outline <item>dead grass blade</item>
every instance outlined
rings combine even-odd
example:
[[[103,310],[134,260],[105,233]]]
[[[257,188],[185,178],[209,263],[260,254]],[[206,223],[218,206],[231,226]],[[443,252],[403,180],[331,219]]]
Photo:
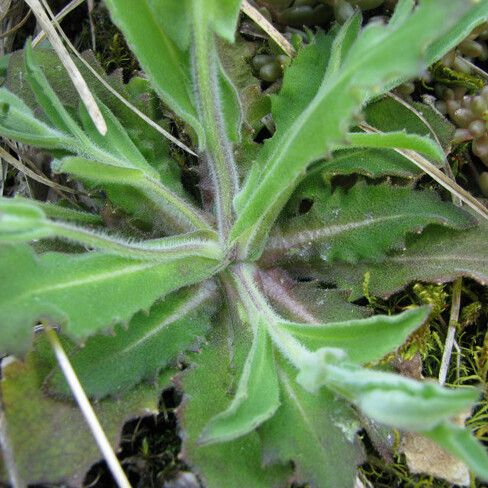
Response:
[[[33,180],[59,191],[67,193],[76,194],[80,193],[80,192],[68,187],[58,184],[54,182],[42,175],[35,172],[19,160],[18,160],[2,147],[0,145],[0,158]]]
[[[104,136],[107,131],[106,123],[92,93],[71,57],[52,24],[43,6],[45,0],[25,0],[33,11],[41,27],[45,32],[50,42],[66,69],[90,116],[98,130]]]
[[[167,139],[181,149],[194,156],[198,155],[184,144],[147,116],[127,100],[119,93],[84,59],[71,42],[62,29],[57,21],[55,19],[54,24],[63,40],[71,51],[78,59],[105,88],[122,103],[131,110],[145,122],[161,134]],[[56,19],[63,12],[54,17],[48,6],[47,8],[53,18]],[[74,1],[78,2],[81,0],[76,0]]]
[[[85,2],[85,0],[72,0],[56,14],[54,18],[56,22],[60,22],[63,18],[79,6]],[[32,41],[32,46],[35,47],[46,38],[46,33],[43,29]]]
[[[265,32],[269,35],[269,36],[288,56],[293,57],[297,54],[294,48],[284,36],[254,7],[246,0],[243,0],[241,6],[241,10],[250,18]]]
[[[430,176],[443,187],[476,212],[485,219],[488,220],[488,210],[484,205],[445,174],[424,157],[412,150],[395,149],[395,151],[412,162]],[[366,123],[363,122],[357,125],[366,132],[375,133],[380,133],[380,131]]]
[[[119,488],[132,488],[123,470],[89,401],[69,360],[57,335],[56,331],[47,324],[43,324],[46,335],[54,352],[59,365],[77,403],[108,466]]]

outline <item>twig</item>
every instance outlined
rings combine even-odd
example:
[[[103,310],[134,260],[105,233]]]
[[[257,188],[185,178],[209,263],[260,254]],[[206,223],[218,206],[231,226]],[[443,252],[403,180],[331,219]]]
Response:
[[[44,329],[62,371],[84,417],[115,480],[119,488],[132,488],[103,430],[95,413],[86,395],[54,329],[48,324],[44,324]]]
[[[449,324],[439,374],[439,382],[442,386],[445,383],[450,362],[452,351],[455,341],[456,324],[458,323],[461,299],[462,279],[458,277],[455,281],[453,285],[451,306]]]
[[[241,10],[258,25],[261,29],[267,33],[270,37],[289,57],[293,57],[296,55],[296,51],[286,38],[253,6],[246,0],[243,0],[241,6]]]
[[[76,65],[70,56],[66,48],[62,42],[51,22],[41,2],[45,0],[24,0],[31,8],[36,16],[41,27],[45,32],[50,42],[66,69],[69,76],[73,83],[98,131],[104,136],[107,132],[107,126],[102,114],[96,102],[94,97]]]

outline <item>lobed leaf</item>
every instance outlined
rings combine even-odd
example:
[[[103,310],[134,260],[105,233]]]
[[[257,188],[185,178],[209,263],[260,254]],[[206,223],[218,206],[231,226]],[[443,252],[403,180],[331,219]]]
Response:
[[[219,488],[223,486],[230,488],[239,488],[243,486],[266,488],[283,484],[290,474],[289,467],[278,464],[263,468],[261,443],[257,433],[253,432],[232,441],[201,446],[198,441],[203,429],[213,417],[226,409],[231,401],[233,391],[240,375],[251,345],[250,330],[233,323],[228,311],[225,307],[221,312],[206,346],[200,353],[190,356],[192,367],[183,372],[180,386],[184,394],[183,401],[177,412],[183,440],[182,457],[199,476],[208,488]],[[232,340],[229,342],[228,330],[232,330]]]
[[[166,263],[156,263],[129,259],[97,252],[75,255],[48,253],[37,257],[25,245],[1,245],[0,250],[0,269],[10,279],[0,282],[0,319],[1,351],[15,354],[23,354],[29,346],[33,327],[40,319],[49,320],[60,324],[67,335],[80,340],[100,331],[105,330],[121,322],[126,322],[139,310],[147,309],[159,298],[184,286],[196,283],[212,275],[218,267],[218,262],[211,259],[189,256]]]
[[[148,313],[141,312],[134,316],[126,329],[119,327],[114,337],[102,335],[91,337],[83,347],[70,356],[70,360],[87,394],[93,397],[98,398],[126,392],[144,379],[154,378],[162,368],[166,367],[177,355],[202,341],[210,327],[210,320],[218,302],[214,282],[205,282],[198,286],[187,288],[171,294],[162,301],[154,305]],[[57,368],[48,380],[48,387],[56,393],[69,396],[70,390],[61,371]]]
[[[200,444],[207,444],[235,439],[251,432],[274,414],[279,405],[279,390],[271,342],[263,323],[256,323],[253,342],[244,366],[234,398],[226,410],[212,418],[204,430],[199,440]]]
[[[295,470],[294,479],[297,484],[306,484],[318,488],[328,488],[333,486],[339,488],[349,488],[354,485],[356,474],[356,466],[363,461],[363,451],[356,434],[358,422],[352,409],[326,389],[314,394],[308,393],[296,383],[290,367],[282,362],[278,370],[282,403],[275,415],[262,426],[259,433],[263,443],[263,457],[265,465],[280,462],[293,462]]]
[[[488,283],[488,261],[486,253],[486,238],[488,227],[484,221],[479,223],[478,227],[462,232],[457,232],[436,227],[427,228],[422,234],[408,239],[405,251],[391,254],[381,263],[364,262],[353,265],[345,263],[336,263],[333,267],[320,265],[316,268],[321,278],[329,282],[337,283],[343,288],[352,290],[350,300],[355,300],[364,295],[365,290],[373,295],[387,297],[414,281],[441,282],[451,281],[458,277],[464,276],[472,278],[483,284]]]
[[[348,50],[339,70],[324,74],[323,80],[311,101],[305,100],[300,114],[290,126],[282,128],[277,117],[275,134],[265,147],[252,177],[248,180],[236,205],[238,218],[231,234],[231,239],[240,240],[243,253],[255,259],[259,256],[269,229],[308,165],[331,151],[335,145],[341,142],[354,114],[388,82],[397,78],[399,74],[413,77],[424,64],[423,54],[428,46],[445,33],[454,23],[456,18],[470,8],[465,2],[453,1],[447,4],[440,0],[429,0],[421,3],[409,17],[389,27],[375,23],[366,27]],[[355,28],[354,19],[346,23],[336,38],[332,51],[342,48],[343,41]],[[431,28],[432,23],[441,27],[434,32]],[[408,50],[403,49],[405,45],[409,46]],[[300,91],[304,87],[295,87]]]
[[[449,203],[442,202],[434,192],[426,191],[414,191],[409,187],[394,186],[390,184],[368,185],[362,181],[347,191],[339,188],[330,196],[315,200],[312,209],[308,213],[292,218],[272,233],[266,248],[264,258],[268,255],[272,255],[275,261],[302,261],[319,257],[326,262],[339,260],[353,263],[363,258],[372,262],[383,259],[389,250],[405,247],[404,239],[408,232],[420,232],[425,226],[434,223],[459,229],[467,229],[473,226],[475,221],[469,214]],[[327,195],[327,189],[323,189],[323,194]]]

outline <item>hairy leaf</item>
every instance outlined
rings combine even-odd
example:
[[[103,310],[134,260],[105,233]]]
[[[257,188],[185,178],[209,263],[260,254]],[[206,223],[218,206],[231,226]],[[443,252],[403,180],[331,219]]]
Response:
[[[358,406],[364,414],[378,422],[405,430],[420,432],[433,429],[444,421],[469,408],[479,398],[479,391],[473,388],[457,389],[447,389],[435,383],[417,381],[391,373],[367,369],[353,364],[348,364],[341,361],[329,362],[331,348],[323,348],[312,355],[309,364],[302,368],[297,379],[309,392],[317,391],[321,384],[341,395]]]
[[[454,126],[428,105],[421,103],[408,104],[407,102],[396,99],[390,96],[386,96],[379,100],[372,102],[364,110],[367,123],[380,131],[387,132],[406,130],[408,133],[431,137],[439,143],[446,152],[450,149],[450,145],[454,134]],[[348,174],[357,173],[373,177],[379,177],[387,175],[406,177],[416,177],[422,174],[421,170],[412,162],[392,149],[366,148],[348,148],[335,151],[332,158],[314,165],[310,171],[317,172],[322,171],[324,175]],[[435,160],[431,160],[432,164],[436,164]]]
[[[404,130],[411,134],[416,134],[422,136],[428,136],[437,141],[447,153],[450,148],[455,128],[447,119],[429,105],[415,102],[410,104],[405,101],[390,96],[386,96],[371,103],[365,108],[364,115],[368,124],[383,132],[401,131]]]
[[[471,2],[471,8],[446,32],[427,49],[426,56],[426,61],[429,66],[440,59],[452,49],[462,42],[471,32],[476,27],[485,22],[488,18],[488,5],[484,0]],[[413,2],[410,0],[404,0],[399,2],[401,7],[397,9],[399,15],[395,16],[395,22],[402,22],[407,16]],[[409,77],[403,77],[385,86],[387,92]]]
[[[40,67],[37,63],[33,51],[32,46],[29,42],[25,49],[25,62],[27,79],[33,92],[39,104],[50,121],[57,129],[64,133],[69,134],[88,144],[88,140],[79,126],[71,116],[53,90]]]
[[[114,22],[122,31],[129,45],[136,55],[140,63],[162,100],[195,130],[198,134],[202,135],[202,128],[198,119],[191,81],[191,74],[189,54],[176,44],[167,32],[161,18],[169,12],[158,12],[158,3],[151,0],[141,0],[138,4],[138,8],[134,10],[132,0],[106,0],[106,4]]]
[[[360,259],[378,260],[383,258],[388,250],[403,247],[405,235],[409,232],[419,232],[428,224],[437,223],[463,230],[474,225],[474,221],[468,214],[451,204],[440,201],[435,193],[427,191],[415,192],[409,187],[397,187],[387,184],[374,186],[361,182],[348,191],[337,189],[330,197],[315,201],[310,212],[289,220],[272,234],[265,251],[276,260],[282,256],[285,261],[301,261],[318,256],[325,261],[341,261],[356,262]]]
[[[210,276],[215,272],[218,262],[208,259],[196,257],[188,257],[162,264],[129,259],[95,252],[77,255],[50,253],[37,257],[25,245],[1,245],[0,250],[0,267],[9,279],[0,281],[0,328],[2,351],[12,353],[24,353],[29,346],[32,328],[39,319],[47,319],[59,323],[67,334],[78,339],[83,339],[92,334],[111,327],[120,322],[127,322],[138,310],[147,309],[159,298],[184,286],[198,282]]]
[[[442,1],[430,0],[421,3],[414,12],[401,23],[390,27],[374,23],[364,29],[349,49],[339,69],[325,74],[323,81],[311,102],[307,99],[302,106],[302,113],[287,127],[277,123],[276,133],[263,150],[263,156],[258,164],[260,168],[248,182],[242,193],[247,197],[236,202],[239,216],[232,233],[232,238],[241,240],[246,255],[259,255],[263,245],[263,239],[309,163],[323,156],[342,140],[346,127],[351,123],[353,114],[379,90],[382,84],[397,78],[400,73],[406,76],[414,76],[424,64],[423,55],[426,48],[453,25],[456,18],[469,8],[465,2],[452,1],[447,4]],[[337,35],[333,50],[341,49],[350,31],[355,31],[354,18]],[[432,23],[440,27],[434,32],[431,28]],[[403,49],[405,45],[409,46],[408,50]]]
[[[356,436],[358,422],[351,408],[325,388],[315,395],[309,393],[296,383],[293,372],[287,364],[282,364],[278,371],[281,393],[282,404],[275,415],[263,425],[260,434],[263,442],[264,460],[265,464],[293,461],[295,468],[295,481],[300,484],[306,484],[318,488],[328,488],[333,486],[339,488],[349,488],[353,486],[356,475],[356,467],[363,459],[363,452]]]
[[[366,319],[345,321],[322,324],[308,324],[288,322],[282,322],[278,325],[294,336],[309,349],[316,350],[325,347],[339,348],[344,350],[352,361],[359,363],[365,363],[378,360],[388,353],[395,350],[405,342],[409,335],[413,332],[427,320],[430,310],[424,307],[411,310],[392,316],[377,315]]]
[[[135,186],[167,216],[172,231],[189,230],[208,227],[205,223],[203,216],[181,197],[181,189],[177,188],[177,192],[163,184],[159,178],[158,171],[150,165],[128,135],[125,129],[118,121],[107,107],[101,104],[101,108],[109,129],[104,137],[100,135],[85,110],[81,108],[81,118],[88,136],[81,129],[62,104],[40,68],[36,65],[32,52],[26,50],[27,75],[37,99],[53,123],[61,128],[63,132],[54,131],[35,119],[31,111],[11,93],[4,92],[6,118],[0,125],[0,133],[17,140],[48,148],[61,149],[84,156],[81,160],[82,172],[85,166],[93,168],[98,160],[100,165],[105,165],[107,171],[116,172],[119,177],[111,180],[99,173],[101,168],[91,172],[91,180],[87,177],[88,181],[108,186],[109,194],[119,206],[125,207],[127,190],[114,189],[110,183],[117,183],[125,188]],[[73,174],[76,167],[75,160],[80,167],[80,160],[67,158],[64,165],[55,161],[54,168],[67,171],[70,161]],[[121,178],[119,168],[133,170],[130,177],[125,172],[125,178]],[[25,136],[26,125],[33,132],[38,134],[32,140],[32,134]],[[161,205],[161,198],[167,205]]]
[[[423,173],[416,165],[392,149],[355,148],[353,149],[341,149],[334,152],[333,157],[329,160],[322,161],[311,169],[310,173],[321,173],[326,177],[337,175],[347,175],[356,173],[370,177],[377,178],[389,175],[410,178],[417,177]]]
[[[483,284],[488,283],[488,260],[486,250],[486,238],[488,227],[485,222],[480,222],[479,227],[463,232],[457,232],[436,227],[427,228],[421,235],[410,238],[404,252],[390,255],[381,263],[371,263],[365,262],[352,265],[344,263],[337,263],[333,266],[319,266],[321,278],[338,284],[343,288],[352,289],[350,300],[355,300],[362,296],[366,290],[373,295],[386,297],[399,290],[413,281],[431,281],[442,282],[451,281],[458,277],[464,276],[472,278]]]
[[[375,148],[390,148],[407,149],[412,150],[438,161],[443,161],[445,157],[441,147],[434,143],[431,139],[413,134],[408,134],[403,131],[399,132],[377,133],[350,133],[347,137],[349,143],[353,146],[364,148],[368,147]]]
[[[272,417],[279,405],[279,389],[271,343],[263,323],[256,323],[255,328],[255,336],[241,375],[235,396],[227,409],[211,419],[198,441],[203,444],[233,440],[254,430],[266,420]]]
[[[124,164],[122,160],[114,161],[114,157],[101,155],[100,160],[95,160],[78,157],[67,157],[53,162],[53,168],[55,172],[70,174],[94,185],[101,185],[108,188],[109,195],[116,194],[116,202],[120,203],[127,194],[123,193],[121,198],[116,192],[121,187],[126,187],[138,190],[149,200],[153,202],[165,215],[168,221],[167,226],[174,229],[192,230],[209,228],[203,213],[189,203],[187,199],[181,197],[140,169],[131,167],[130,163]]]
[[[244,486],[260,488],[268,488],[281,485],[290,473],[288,468],[279,465],[263,469],[261,443],[257,433],[252,432],[235,440],[220,444],[200,445],[197,442],[204,428],[214,416],[226,409],[230,402],[252,341],[247,331],[237,323],[235,329],[228,314],[228,310],[224,309],[220,315],[220,319],[210,338],[209,343],[201,352],[190,357],[193,366],[182,374],[181,387],[185,394],[182,405],[178,408],[178,418],[182,429],[183,447],[182,452],[183,458],[201,478],[208,488],[219,488],[223,486],[230,488],[240,488]],[[232,341],[228,342],[226,327],[232,328]]]
[[[163,262],[191,255],[219,260],[223,258],[221,249],[213,232],[198,232],[172,237],[135,242],[116,236],[96,232],[61,221],[49,220],[41,207],[26,199],[20,200],[0,197],[0,242],[15,242],[46,238],[61,238],[90,247],[104,251],[108,254],[112,254],[129,258]]]
[[[371,313],[367,308],[351,304],[348,300],[349,293],[344,290],[322,288],[318,282],[298,282],[292,279],[288,273],[278,268],[261,271],[259,275],[260,280],[267,297],[275,310],[279,312],[281,317],[290,321],[295,321],[313,323],[326,323],[363,318]]]
[[[86,392],[91,396],[98,398],[111,394],[119,394],[128,390],[142,380],[153,377],[181,352],[202,341],[210,326],[210,318],[216,307],[215,284],[208,282],[196,287],[188,288],[174,293],[152,307],[149,313],[138,313],[130,322],[127,329],[117,328],[115,337],[99,335],[88,339],[87,343],[69,358]],[[58,368],[47,385],[57,393],[69,394],[69,389],[60,370]]]
[[[34,145],[38,147],[54,150],[55,149],[65,149],[70,147],[74,148],[76,141],[68,135],[58,130],[53,129],[46,124],[38,120],[30,109],[17,97],[4,88],[0,88],[0,134],[4,136],[26,144]]]
[[[89,85],[92,92],[117,118],[123,124],[131,138],[150,163],[158,169],[162,181],[173,189],[181,191],[180,184],[177,177],[179,168],[169,157],[168,142],[157,130],[144,121],[109,91],[98,81],[90,70],[76,58],[75,61],[78,68]],[[150,86],[148,80],[138,77],[134,77],[125,86],[118,70],[111,75],[107,76],[93,53],[89,51],[83,53],[82,57],[101,78],[117,92],[120,96],[133,104],[143,113],[164,126],[166,122],[159,120],[161,116],[157,96]],[[49,84],[61,101],[71,114],[76,114],[80,106],[79,97],[66,71],[61,65],[59,58],[53,49],[44,49],[37,47],[35,51],[35,58],[40,66]],[[6,86],[11,92],[21,98],[36,114],[43,117],[29,83],[24,60],[23,51],[16,51],[10,55],[7,75]]]
[[[50,218],[90,225],[97,225],[102,224],[103,220],[99,215],[93,214],[69,207],[64,205],[64,202],[58,202],[58,204],[47,202],[35,201],[31,199],[16,196],[15,201],[19,203],[25,203],[30,205],[34,204],[43,211],[46,216]]]

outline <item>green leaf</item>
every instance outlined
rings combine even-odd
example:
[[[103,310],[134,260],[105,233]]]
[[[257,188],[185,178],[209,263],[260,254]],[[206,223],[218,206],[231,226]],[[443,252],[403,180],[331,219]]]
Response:
[[[71,337],[81,340],[97,332],[111,328],[117,323],[126,322],[139,310],[147,309],[159,298],[184,286],[196,283],[212,275],[218,267],[218,261],[191,256],[164,263],[144,262],[96,252],[77,255],[50,253],[37,257],[24,245],[1,245],[0,250],[0,267],[3,275],[10,278],[0,282],[0,333],[1,351],[21,355],[29,346],[32,328],[39,319],[48,319],[61,325],[64,332]]]
[[[98,101],[98,105],[107,125],[107,133],[103,136],[99,133],[85,107],[82,103],[79,107],[80,117],[84,130],[88,136],[90,141],[90,145],[94,145],[106,151],[111,155],[117,157],[120,166],[127,166],[140,169],[154,178],[158,178],[158,172],[146,160],[129,136],[126,130],[110,110],[102,102]]]
[[[400,101],[390,96],[386,96],[381,99],[369,104],[365,109],[365,116],[368,124],[379,130],[387,133],[395,131],[406,131],[410,134],[417,134],[421,136],[428,136],[437,140],[447,154],[450,150],[451,143],[454,133],[454,126],[430,106],[422,103],[414,103],[410,105],[404,101]],[[332,159],[315,164],[309,173],[316,173],[321,172],[326,178],[332,175],[357,173],[376,178],[388,175],[407,177],[416,177],[424,173],[418,167],[405,157],[391,149],[363,148],[349,148],[334,151]],[[436,164],[435,160],[431,160],[432,164]]]
[[[298,385],[289,366],[282,364],[278,370],[280,385],[282,404],[274,416],[261,427],[260,434],[263,444],[264,461],[265,465],[277,462],[293,462],[295,468],[294,479],[297,484],[306,484],[318,488],[349,488],[354,485],[356,474],[356,466],[363,461],[363,452],[357,438],[356,432],[359,426],[354,411],[325,388],[316,394],[310,394]]]
[[[47,149],[56,149],[74,147],[76,142],[73,138],[66,134],[51,128],[36,118],[31,110],[17,97],[4,88],[0,88],[0,135],[24,143]]]
[[[362,318],[370,315],[371,311],[365,307],[352,304],[348,301],[349,292],[345,290],[331,289],[324,289],[319,282],[300,282],[295,280],[283,270],[277,268],[263,270],[258,276],[268,299],[273,307],[283,318],[292,322],[296,321],[314,323],[321,323],[338,322]]]
[[[126,41],[137,57],[139,62],[161,99],[198,133],[201,140],[203,130],[198,118],[191,80],[190,56],[176,44],[165,29],[165,23],[161,19],[172,11],[160,11],[164,3],[148,0],[141,0],[138,4],[138,8],[134,10],[132,0],[106,0],[106,4],[114,22],[124,34]],[[179,10],[178,15],[188,18],[188,14]],[[166,17],[166,23],[171,22],[174,17]]]
[[[444,161],[445,155],[441,147],[429,138],[424,137],[413,134],[408,134],[405,132],[390,132],[388,133],[350,133],[347,137],[350,144],[357,147],[366,148],[390,148],[407,149],[412,150],[438,161]]]
[[[51,483],[81,487],[86,473],[91,466],[102,457],[81,412],[77,406],[69,402],[53,400],[42,391],[42,381],[56,362],[48,361],[36,353],[29,353],[24,364],[16,361],[4,368],[0,385],[5,418],[16,465],[21,478],[26,484],[33,485],[44,484],[48,479]],[[160,389],[167,387],[167,383],[163,379],[158,388],[153,385],[140,385],[123,398],[102,401],[93,407],[112,446],[117,449],[121,438],[122,428],[125,422],[137,416],[147,415],[149,411],[156,415]],[[7,482],[4,472],[0,478]]]
[[[67,111],[47,80],[39,65],[37,64],[31,43],[29,41],[24,49],[25,57],[25,63],[27,79],[35,96],[37,101],[53,125],[59,130],[75,137],[84,143],[88,143],[88,139],[79,126]]]
[[[74,60],[93,93],[123,123],[134,142],[152,164],[160,163],[161,157],[168,158],[168,141],[155,129],[149,125],[110,92],[81,61],[76,58]],[[112,76],[107,76],[92,51],[87,51],[81,56],[102,79],[124,98],[132,103],[147,116],[154,120],[160,117],[159,111],[155,109],[157,105],[157,97],[150,87],[148,80],[143,80],[143,88],[139,82],[143,78],[133,77],[126,86],[117,70]],[[49,84],[69,112],[75,114],[79,106],[79,97],[67,73],[54,50],[36,47],[35,52],[36,58]],[[27,78],[23,51],[17,51],[10,56],[6,83],[6,87],[25,102],[32,109],[37,113],[39,108]],[[169,184],[170,176],[166,171],[164,182]],[[139,85],[138,93],[134,94],[134,85]],[[173,171],[177,169],[173,164]]]
[[[442,282],[450,281],[463,276],[472,278],[483,284],[488,283],[488,261],[486,253],[486,237],[488,230],[487,224],[483,221],[476,228],[463,232],[457,232],[437,227],[432,227],[425,230],[423,234],[407,239],[406,251],[388,256],[383,263],[371,263],[365,262],[352,265],[344,263],[337,263],[333,266],[319,266],[317,275],[326,281],[336,283],[343,288],[352,289],[350,300],[355,300],[364,295],[365,288],[372,295],[386,297],[399,290],[413,281]]]
[[[471,32],[474,29],[488,19],[488,3],[484,0],[472,2],[472,6],[444,35],[430,46],[427,52],[427,61],[429,65],[439,59],[465,39]]]
[[[422,103],[415,102],[410,104],[403,100],[399,100],[390,96],[386,96],[371,103],[365,109],[364,114],[368,124],[383,132],[404,131],[410,134],[416,134],[420,136],[427,136],[437,140],[446,153],[449,152],[455,129],[452,123],[430,106]]]
[[[444,421],[469,408],[479,398],[479,391],[473,388],[455,389],[448,389],[427,381],[420,382],[395,374],[367,369],[340,361],[333,363],[328,360],[328,352],[332,348],[324,348],[315,352],[306,370],[303,367],[297,379],[307,390],[312,391],[323,385],[357,405],[365,415],[380,423],[409,431],[420,432],[432,429]]]
[[[55,204],[48,202],[43,202],[26,198],[15,196],[14,201],[31,205],[34,203],[37,207],[43,211],[46,216],[53,219],[57,219],[89,225],[99,225],[103,223],[102,219],[99,215],[64,206],[62,202]]]
[[[308,324],[288,322],[282,322],[278,325],[291,334],[309,349],[314,351],[324,347],[340,348],[344,350],[350,359],[356,363],[365,363],[378,360],[399,347],[405,342],[409,335],[427,320],[430,310],[426,307],[409,310],[397,315],[391,316],[377,315],[365,319],[335,322],[323,324]]]
[[[477,476],[485,481],[488,481],[488,454],[485,447],[470,433],[466,430],[449,422],[444,422],[433,429],[429,431],[422,432],[422,434],[435,442],[448,452],[462,460]]]
[[[264,468],[262,464],[262,449],[258,434],[253,432],[232,441],[208,445],[201,445],[197,442],[204,428],[213,417],[227,408],[240,375],[252,342],[250,330],[238,324],[233,324],[228,310],[224,307],[217,320],[208,344],[200,353],[190,356],[192,367],[183,372],[179,384],[185,396],[177,412],[183,440],[182,453],[183,459],[201,479],[207,488],[243,488],[241,487],[269,488],[283,485],[291,473],[288,468],[280,465]]]
[[[282,128],[277,116],[275,134],[263,150],[264,158],[259,157],[260,172],[246,183],[242,193],[247,197],[237,200],[236,205],[239,215],[231,235],[233,239],[240,241],[243,253],[255,259],[261,252],[263,240],[282,207],[300,179],[308,164],[325,155],[341,142],[354,114],[381,89],[382,85],[397,78],[400,73],[406,76],[414,76],[424,64],[423,54],[428,46],[450,28],[459,16],[469,8],[465,2],[457,1],[446,3],[441,0],[429,0],[421,3],[403,23],[391,27],[375,23],[368,25],[349,49],[340,70],[325,76],[312,101],[303,104],[301,113],[290,126]],[[332,50],[340,49],[342,38],[348,37],[340,32]],[[345,24],[342,32],[351,28],[351,24]],[[436,25],[440,29],[432,30],[431,25]],[[296,90],[304,89],[297,86]]]
[[[270,254],[277,260],[293,262],[308,260],[318,256],[325,261],[340,261],[357,262],[360,258],[372,261],[383,259],[388,250],[403,248],[405,235],[409,232],[419,232],[429,224],[436,223],[459,229],[471,228],[475,222],[471,216],[450,203],[442,202],[434,192],[426,191],[414,191],[409,187],[394,186],[390,184],[368,185],[364,182],[360,182],[346,192],[340,186],[329,198],[325,189],[325,197],[314,201],[312,209],[307,213],[288,220],[283,226],[277,228],[270,237],[264,255]]]
[[[397,176],[407,178],[419,177],[423,171],[406,158],[396,152],[396,151],[389,149],[355,148],[356,149],[341,149],[334,152],[332,159],[322,161],[312,168],[309,172],[314,174],[321,173],[327,178],[336,175],[347,175],[355,173],[374,178],[379,178],[385,176]]]
[[[197,232],[157,239],[141,241],[130,241],[122,237],[97,232],[60,221],[49,220],[41,207],[26,199],[20,200],[0,197],[0,242],[22,242],[45,238],[60,238],[104,251],[108,254],[112,254],[132,259],[138,259],[159,262],[164,262],[190,256],[196,256],[219,260],[223,260],[223,253],[214,232]]]
[[[99,399],[109,394],[118,394],[122,391],[126,391],[144,379],[155,377],[160,370],[165,367],[180,353],[202,341],[210,327],[210,319],[217,305],[215,284],[210,281],[196,287],[188,288],[174,293],[152,307],[149,313],[138,313],[130,322],[127,329],[118,326],[115,336],[98,335],[88,339],[87,344],[70,356],[70,360],[87,394]],[[48,387],[56,393],[69,395],[70,391],[60,370],[58,368],[48,381]]]
[[[471,2],[471,8],[461,16],[455,24],[428,48],[425,57],[427,65],[432,65],[434,62],[439,60],[451,50],[460,44],[463,40],[467,38],[472,31],[488,19],[488,4],[483,0]],[[401,3],[401,9],[398,7],[399,13],[395,21],[400,23],[404,21],[407,15],[407,11],[413,2],[408,0]],[[388,91],[409,78],[404,76],[385,86],[385,91]]]
[[[279,389],[271,343],[263,323],[259,322],[254,326],[256,327],[254,340],[243,368],[235,396],[227,409],[211,419],[201,435],[199,442],[205,444],[232,440],[247,434],[255,429],[274,414],[279,405]]]
[[[236,26],[242,0],[210,0],[206,2],[205,7],[210,24],[218,35],[230,42],[234,42]],[[200,0],[191,0],[194,2],[198,2]]]
[[[204,230],[209,230],[209,226],[203,213],[183,198],[161,183],[158,179],[154,179],[139,168],[132,168],[129,163],[122,160],[114,161],[112,156],[107,155],[108,163],[101,154],[102,160],[95,160],[78,157],[66,157],[60,160],[53,161],[52,165],[54,172],[67,173],[95,185],[109,185],[109,192],[114,190],[110,185],[131,187],[140,191],[164,213],[168,220],[167,224],[170,228],[188,231],[197,229]]]

